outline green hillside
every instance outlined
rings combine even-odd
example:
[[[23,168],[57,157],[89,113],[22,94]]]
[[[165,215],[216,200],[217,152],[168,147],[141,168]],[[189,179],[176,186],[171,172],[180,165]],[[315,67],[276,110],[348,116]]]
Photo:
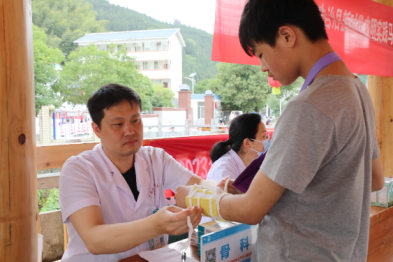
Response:
[[[216,63],[211,61],[211,55],[213,36],[205,31],[180,24],[171,24],[159,21],[130,9],[111,4],[106,0],[85,0],[93,5],[93,9],[97,12],[97,20],[104,20],[108,21],[106,25],[106,31],[120,31],[143,30],[154,29],[175,28],[179,28],[187,46],[183,51],[183,76],[188,76],[192,73],[197,72],[196,80],[200,81],[207,78],[212,78],[217,72],[215,65]],[[189,81],[184,79],[183,82],[189,84]]]

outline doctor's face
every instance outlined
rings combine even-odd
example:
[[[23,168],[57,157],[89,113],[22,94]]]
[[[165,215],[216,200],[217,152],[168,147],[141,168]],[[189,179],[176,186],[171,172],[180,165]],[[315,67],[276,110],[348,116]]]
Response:
[[[93,128],[97,136],[101,139],[101,143],[106,154],[109,154],[114,157],[125,157],[133,155],[139,150],[142,145],[143,139],[143,125],[139,105],[135,103],[131,106],[128,101],[124,100],[120,104],[112,106],[108,109],[104,109],[104,116],[101,122],[101,129],[93,122]]]

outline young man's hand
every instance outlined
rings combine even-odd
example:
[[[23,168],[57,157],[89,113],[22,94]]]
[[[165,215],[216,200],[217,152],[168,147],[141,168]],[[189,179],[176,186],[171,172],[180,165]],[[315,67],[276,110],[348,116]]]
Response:
[[[199,224],[202,217],[201,213],[203,209],[195,207],[184,209],[174,206],[168,206],[163,208],[162,208],[154,214],[155,227],[158,234],[180,235],[188,232],[189,230],[187,223],[187,216],[189,216],[194,229]]]

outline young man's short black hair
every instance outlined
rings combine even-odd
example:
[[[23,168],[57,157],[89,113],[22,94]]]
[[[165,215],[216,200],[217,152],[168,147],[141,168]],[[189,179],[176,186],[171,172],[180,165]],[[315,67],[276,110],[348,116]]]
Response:
[[[245,52],[250,56],[254,56],[252,48],[255,43],[266,43],[273,47],[275,46],[278,30],[281,26],[290,25],[297,26],[302,30],[312,43],[321,39],[329,39],[325,29],[325,25],[318,7],[313,0],[249,0],[244,9],[241,19],[239,30],[239,36],[241,44]]]
[[[132,89],[126,86],[117,84],[109,84],[104,86],[103,86],[96,90],[89,99],[87,105],[89,112],[93,122],[97,124],[100,129],[101,125],[101,121],[104,116],[104,109],[108,109],[112,106],[119,104],[123,101],[127,101],[131,106],[138,105],[141,111],[142,111],[141,99],[137,93]]]

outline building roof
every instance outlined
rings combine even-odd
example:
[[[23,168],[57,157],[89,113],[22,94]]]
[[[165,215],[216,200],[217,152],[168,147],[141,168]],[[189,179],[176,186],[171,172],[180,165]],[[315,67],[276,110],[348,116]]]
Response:
[[[205,94],[191,94],[191,100],[204,100],[204,98]],[[214,95],[214,99],[219,100],[221,100],[221,97],[216,94],[212,94]]]
[[[183,47],[185,47],[185,44],[181,34],[180,33],[180,29],[175,28],[173,29],[169,29],[149,30],[129,31],[117,32],[95,33],[88,34],[74,41],[74,43],[86,43],[106,41],[114,41],[143,39],[162,38],[169,38],[176,33]]]

